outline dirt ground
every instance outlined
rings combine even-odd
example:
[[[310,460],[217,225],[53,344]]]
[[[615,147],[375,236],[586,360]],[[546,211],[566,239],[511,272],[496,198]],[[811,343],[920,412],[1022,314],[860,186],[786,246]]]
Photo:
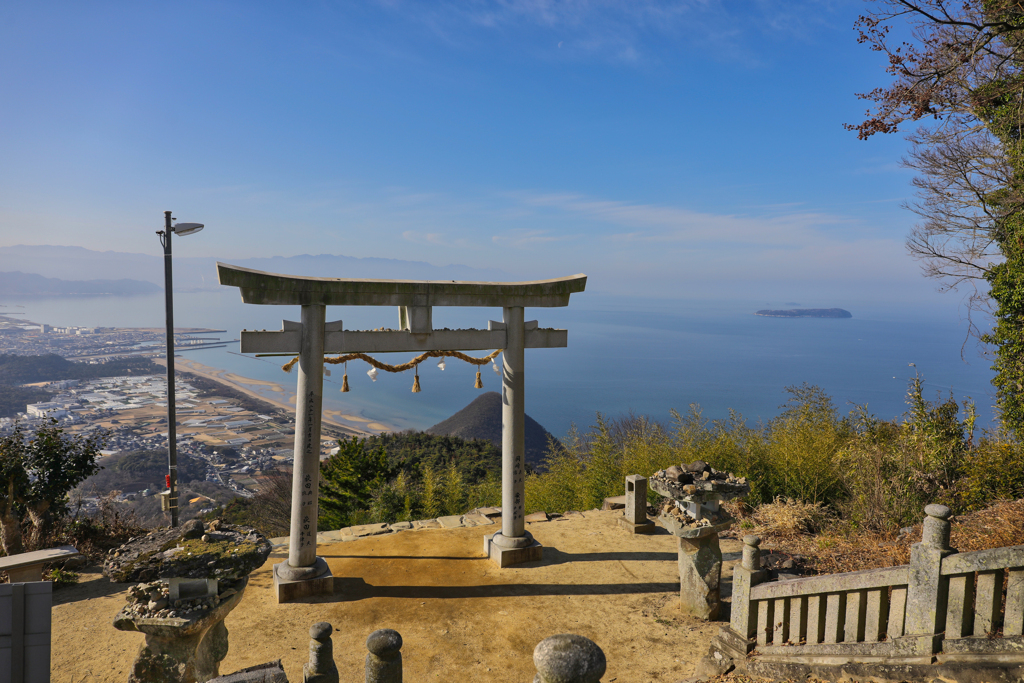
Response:
[[[604,683],[676,682],[689,676],[720,626],[690,618],[679,610],[676,538],[659,528],[653,536],[631,536],[615,524],[619,512],[592,511],[581,520],[534,523],[528,529],[544,546],[544,560],[501,570],[483,556],[483,536],[501,526],[421,530],[320,545],[317,552],[327,560],[335,577],[335,595],[278,605],[273,596],[271,565],[287,557],[280,551],[252,575],[242,603],[226,618],[230,649],[220,668],[222,674],[280,658],[290,681],[302,681],[302,664],[308,660],[309,625],[324,620],[334,625],[334,657],[343,681],[363,680],[366,636],[378,628],[393,628],[402,635],[405,681],[479,680],[487,683],[532,681],[535,672],[531,653],[538,642],[555,633],[577,633],[596,641],[609,661]],[[112,620],[125,602],[127,584],[112,584],[96,573],[84,574],[80,584],[54,593],[52,679],[56,683],[125,682],[144,635],[114,630]],[[729,595],[731,567],[740,557],[741,542],[723,538],[723,595]]]

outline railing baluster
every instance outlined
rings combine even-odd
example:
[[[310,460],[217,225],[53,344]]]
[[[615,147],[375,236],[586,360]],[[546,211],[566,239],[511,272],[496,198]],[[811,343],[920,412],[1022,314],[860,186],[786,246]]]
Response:
[[[945,633],[947,638],[960,638],[972,635],[974,624],[974,573],[950,576]]]
[[[864,640],[865,625],[866,595],[866,590],[856,590],[847,592],[843,642],[860,642]]]
[[[1024,569],[1009,570],[1007,593],[1004,615],[1004,636],[1020,635],[1024,634]]]
[[[788,641],[789,613],[789,602],[787,598],[779,598],[774,600],[773,619],[772,627],[773,629],[773,637],[772,642],[776,645],[782,645]]]
[[[807,624],[805,636],[807,644],[817,644],[824,642],[825,624],[825,616],[826,598],[822,595],[810,595],[807,600]]]
[[[756,602],[758,629],[756,638],[758,645],[763,646],[769,643],[769,637],[772,632],[773,616],[773,601],[769,600],[760,600]]]
[[[800,644],[802,639],[806,639],[807,619],[807,615],[808,609],[806,596],[797,596],[790,599],[790,613],[788,637],[790,642],[794,644]]]
[[[974,634],[980,636],[994,633],[1000,625],[1000,615],[1002,602],[1003,568],[990,571],[978,572],[976,592],[976,606],[974,618]]]
[[[888,589],[886,588],[867,590],[867,601],[864,634],[863,641],[868,642],[879,642],[885,634],[889,610]]]
[[[843,642],[846,605],[846,593],[833,593],[827,595],[826,601],[825,632],[824,643],[834,643]]]
[[[904,635],[907,592],[907,586],[896,586],[892,588],[889,598],[889,613],[886,631],[886,635],[888,639],[892,639],[900,637]]]

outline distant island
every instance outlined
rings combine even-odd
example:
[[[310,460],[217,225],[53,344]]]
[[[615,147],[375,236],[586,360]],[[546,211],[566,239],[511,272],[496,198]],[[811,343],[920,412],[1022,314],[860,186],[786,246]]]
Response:
[[[797,318],[809,317],[818,318],[853,318],[850,312],[840,308],[830,308],[828,309],[800,309],[778,310],[759,310],[754,314],[760,316],[774,317]]]

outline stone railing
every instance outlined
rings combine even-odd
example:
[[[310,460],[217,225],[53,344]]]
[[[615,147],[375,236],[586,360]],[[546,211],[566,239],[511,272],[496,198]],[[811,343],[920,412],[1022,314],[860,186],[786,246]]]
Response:
[[[559,634],[545,639],[538,644],[533,655],[536,674],[533,683],[598,683],[606,668],[606,658],[600,647],[587,638],[572,634]],[[381,629],[370,634],[366,642],[368,652],[365,657],[365,683],[403,683],[402,651],[403,641],[397,630]],[[332,626],[325,621],[312,625],[308,663],[303,666],[303,683],[339,683],[339,674],[334,658],[331,638]],[[208,683],[287,683],[288,679],[277,661],[213,679]]]
[[[949,547],[950,509],[940,505],[927,506],[922,541],[913,546],[910,565],[766,583],[760,564],[759,538],[745,536],[742,561],[734,570],[731,620],[716,639],[710,655],[720,661],[729,656],[736,666],[761,675],[792,675],[810,671],[830,679],[829,667],[849,673],[851,665],[880,680],[921,677],[930,681],[942,665],[984,666],[1024,670],[1024,545],[960,554]],[[1004,576],[1008,583],[1004,599]]]

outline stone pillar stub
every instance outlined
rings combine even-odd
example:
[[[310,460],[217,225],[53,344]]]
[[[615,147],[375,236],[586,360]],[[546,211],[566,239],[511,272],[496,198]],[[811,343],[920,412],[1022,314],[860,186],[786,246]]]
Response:
[[[331,638],[333,628],[329,622],[317,622],[310,629],[309,661],[303,665],[303,683],[339,683],[339,673],[333,657],[333,644]]]
[[[678,563],[680,575],[680,601],[682,610],[698,618],[705,620],[716,620],[720,610],[720,582],[722,559],[718,533],[701,538],[689,539],[678,537]]]
[[[398,632],[392,629],[381,629],[371,633],[366,642],[368,653],[365,659],[365,683],[402,683],[403,677],[403,666],[401,650],[403,643],[401,636]]]

